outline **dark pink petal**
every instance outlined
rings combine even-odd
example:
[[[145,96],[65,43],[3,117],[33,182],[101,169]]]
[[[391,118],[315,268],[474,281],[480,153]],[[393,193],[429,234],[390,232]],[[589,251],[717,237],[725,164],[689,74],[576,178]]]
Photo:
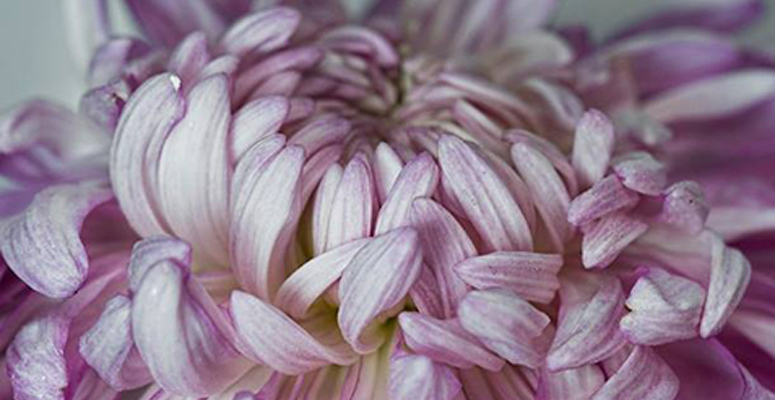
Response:
[[[666,190],[665,198],[661,215],[660,220],[685,231],[692,234],[698,234],[704,227],[710,211],[710,207],[706,201],[701,186],[695,182],[689,181],[683,181],[670,186]]]
[[[707,296],[700,325],[700,333],[703,338],[715,335],[721,330],[742,299],[751,277],[751,264],[740,251],[726,246],[720,238],[713,236],[711,244],[711,264],[710,279]]]
[[[158,189],[158,172],[163,146],[174,125],[180,120],[185,110],[184,100],[178,91],[181,82],[179,78],[170,74],[164,74],[148,80],[132,95],[124,108],[117,126],[110,158],[110,166],[112,187],[124,213],[132,227],[142,236],[148,236],[167,233],[168,229],[161,214]]]
[[[227,21],[227,17],[219,13],[213,2],[205,0],[195,0],[191,2],[183,3],[167,0],[128,0],[127,5],[145,34],[149,36],[153,41],[167,47],[171,47],[180,42],[186,34],[198,30],[205,32],[210,39],[216,38],[223,30]]]
[[[612,174],[596,182],[590,189],[573,199],[569,207],[568,214],[568,221],[578,227],[619,210],[633,208],[639,201],[641,196],[623,186],[618,176]]]
[[[572,161],[582,187],[590,187],[605,176],[613,152],[614,138],[613,126],[604,114],[596,110],[586,112],[576,127],[573,146]]]
[[[422,255],[418,233],[410,228],[399,228],[375,238],[357,253],[343,273],[340,284],[341,305],[338,314],[338,322],[344,337],[358,353],[365,354],[369,353],[382,344],[381,340],[365,342],[363,336],[372,333],[370,327],[376,318],[384,312],[392,309],[403,301],[419,275],[422,264]]]
[[[389,390],[391,399],[400,400],[453,400],[461,390],[461,384],[450,367],[435,362],[429,358],[421,355],[403,354],[392,358],[390,365],[390,381]]]
[[[613,162],[613,170],[621,180],[624,186],[632,190],[646,195],[655,196],[661,193],[665,186],[667,181],[666,170],[664,165],[652,157],[649,153],[643,152],[632,152],[616,158]]]
[[[500,288],[510,290],[527,300],[547,304],[551,301],[560,285],[557,275],[563,263],[562,256],[555,254],[545,254],[526,252],[496,252],[481,256],[469,258],[455,265],[455,270],[462,280],[468,284],[478,289],[491,289]]]
[[[573,400],[588,400],[605,382],[605,377],[601,368],[596,365],[587,365],[557,372],[551,372],[545,368],[542,368],[536,396],[536,400],[552,400],[556,399]]]
[[[477,254],[473,243],[459,222],[445,209],[433,200],[420,198],[414,201],[410,215],[412,225],[419,234],[422,244],[424,260],[432,270],[437,282],[445,317],[452,317],[456,312],[458,302],[467,291],[466,283],[455,273],[453,268],[462,261]]]
[[[610,265],[627,246],[647,231],[648,227],[646,223],[620,212],[616,212],[605,217],[596,222],[591,222],[592,226],[584,233],[582,245],[582,255],[584,268],[604,268]]]
[[[487,163],[470,145],[452,136],[444,136],[439,143],[439,157],[443,176],[466,215],[481,236],[487,251],[502,250],[514,250],[527,251],[532,249],[533,243],[530,229],[518,205],[504,184]]]
[[[629,355],[624,363],[605,383],[595,394],[591,399],[596,400],[613,399],[632,400],[671,400],[676,398],[680,384],[679,379],[666,363],[649,347],[641,346],[636,346]]]
[[[272,368],[286,374],[298,374],[308,372],[331,363],[342,365],[354,363],[358,356],[342,338],[337,329],[333,318],[322,316],[306,322],[307,327],[298,324],[280,310],[244,292],[236,291],[231,294],[230,312],[235,328],[245,344],[242,348],[243,353],[254,361],[267,364]]]
[[[473,291],[466,295],[460,303],[458,310],[458,317],[461,325],[464,329],[478,338],[486,347],[511,363],[535,368],[541,365],[548,349],[549,341],[547,337],[541,337],[551,321],[548,316],[511,292],[499,289],[491,289],[482,291]]]
[[[221,46],[225,52],[241,56],[251,52],[258,52],[267,53],[282,47],[287,44],[290,38],[295,32],[301,18],[300,13],[294,9],[282,7],[274,7],[251,14],[234,23],[221,39]]]
[[[112,199],[112,193],[98,182],[87,182],[80,184],[57,185],[39,192],[24,213],[7,222],[2,231],[3,239],[0,246],[5,261],[10,269],[22,280],[33,289],[49,297],[64,298],[73,294],[85,281],[89,268],[89,256],[79,235],[85,219],[96,208]]]
[[[432,157],[427,153],[422,153],[404,166],[392,187],[378,214],[375,234],[378,235],[407,224],[408,222],[413,201],[421,197],[430,197],[434,194],[439,182],[439,169]]]
[[[560,291],[560,306],[557,330],[546,361],[548,369],[554,372],[598,362],[606,358],[618,350],[625,344],[625,340],[619,329],[619,320],[624,311],[624,296],[620,282],[614,277],[600,273],[579,272],[569,275],[563,282]]]
[[[257,142],[271,135],[276,134],[288,115],[291,106],[286,98],[279,97],[267,97],[254,100],[242,106],[232,119],[231,135],[230,139],[231,143],[230,156],[231,161],[235,166],[248,150]]]
[[[81,338],[79,344],[79,352],[84,359],[106,383],[118,391],[138,388],[151,382],[152,378],[134,345],[131,328],[131,300],[125,296],[119,295],[109,301],[96,323]]]
[[[705,299],[705,291],[699,284],[685,278],[676,275],[672,275],[663,270],[654,268],[649,270],[647,274],[639,278],[632,289],[625,305],[632,311],[621,319],[620,326],[622,331],[630,342],[637,344],[654,346],[674,341],[692,338],[699,334],[699,327],[700,317]]]
[[[260,152],[253,154],[249,153],[242,160],[245,178],[238,182],[235,175],[235,183],[240,185],[233,188],[230,235],[232,267],[242,287],[264,299],[270,299],[275,295],[284,277],[284,257],[301,211],[301,174],[305,156],[302,148],[298,146],[288,146],[268,161],[262,159]]]

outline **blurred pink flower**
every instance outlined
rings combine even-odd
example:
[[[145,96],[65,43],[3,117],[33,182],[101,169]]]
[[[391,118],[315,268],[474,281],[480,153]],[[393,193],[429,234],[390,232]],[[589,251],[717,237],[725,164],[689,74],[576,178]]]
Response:
[[[0,347],[7,376],[0,378],[0,396],[21,399],[111,399],[143,387],[145,399],[627,399],[775,399],[775,264],[775,174],[775,63],[765,54],[739,46],[728,34],[748,25],[763,9],[759,1],[733,0],[681,7],[633,25],[595,46],[582,27],[551,28],[554,0],[382,1],[353,21],[336,1],[250,2],[246,0],[125,1],[148,40],[113,36],[104,0],[69,2],[80,18],[72,32],[83,37],[78,53],[94,54],[87,74],[92,89],[83,96],[79,114],[42,101],[27,102],[0,119],[0,217]]]

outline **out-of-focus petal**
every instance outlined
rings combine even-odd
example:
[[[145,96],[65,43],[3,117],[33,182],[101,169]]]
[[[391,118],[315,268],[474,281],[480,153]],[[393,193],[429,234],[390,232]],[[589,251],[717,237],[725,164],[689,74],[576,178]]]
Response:
[[[38,193],[24,214],[17,216],[3,227],[2,253],[6,263],[15,274],[33,289],[47,296],[55,298],[64,298],[70,296],[82,285],[88,273],[89,263],[87,252],[79,236],[84,220],[94,209],[112,199],[112,193],[98,182],[87,182],[80,184],[70,184],[54,186]]]
[[[650,348],[645,346],[636,346],[629,355],[624,363],[605,383],[595,394],[591,399],[596,400],[612,399],[633,400],[647,399],[652,400],[671,400],[676,398],[680,384],[679,379],[666,363]]]
[[[221,46],[225,52],[241,56],[251,52],[257,52],[268,53],[285,45],[294,33],[301,19],[300,13],[294,9],[282,7],[277,7],[259,11],[236,22],[226,32],[221,39]]]
[[[536,400],[552,400],[556,399],[573,400],[587,400],[605,383],[605,376],[601,368],[596,365],[587,365],[557,372],[550,372],[546,368],[542,369],[536,395]]]
[[[577,125],[574,140],[572,158],[573,166],[583,187],[590,187],[603,178],[609,165],[610,159],[613,152],[614,138],[613,126],[606,116],[597,110],[587,111]]]
[[[451,368],[437,363],[425,356],[409,354],[402,354],[391,359],[390,368],[390,383],[389,390],[391,399],[400,400],[453,400],[461,390],[461,385]]]
[[[432,157],[427,153],[422,153],[406,165],[397,178],[379,212],[375,232],[378,235],[407,224],[408,222],[413,201],[417,198],[424,197],[431,197],[434,193],[439,182],[439,169]]]
[[[94,51],[104,42],[108,40],[111,33],[111,27],[106,0],[69,0],[63,2],[65,21],[70,48],[79,67],[85,68],[91,59]]]
[[[751,266],[749,262],[741,252],[725,245],[721,239],[714,236],[711,243],[711,264],[710,279],[707,296],[704,307],[700,327],[700,334],[704,339],[719,332],[742,299],[751,277]]]
[[[469,258],[455,265],[455,272],[468,284],[478,289],[489,289],[500,288],[510,290],[527,300],[542,303],[550,303],[560,285],[557,275],[563,263],[562,256],[555,254],[546,254],[526,252],[496,252],[481,256]]]
[[[190,86],[211,59],[206,36],[201,32],[195,32],[190,34],[178,44],[170,56],[167,67],[167,70],[176,74],[182,80],[184,85]]]
[[[372,322],[384,312],[390,310],[402,302],[419,275],[422,264],[422,256],[419,237],[416,231],[410,228],[400,228],[375,238],[357,253],[345,270],[340,281],[341,305],[338,314],[338,321],[344,337],[358,353],[365,354],[372,352],[377,346],[382,345],[381,341],[365,342],[361,336],[370,332]]]
[[[592,226],[584,233],[582,245],[582,255],[584,268],[604,268],[610,265],[622,251],[626,247],[647,231],[649,225],[637,219],[621,212],[616,212],[596,222],[591,222]]]
[[[612,213],[619,210],[632,208],[637,204],[640,199],[638,194],[626,188],[617,176],[612,174],[595,183],[590,189],[573,199],[569,207],[568,214],[568,221],[576,226],[580,226]]]

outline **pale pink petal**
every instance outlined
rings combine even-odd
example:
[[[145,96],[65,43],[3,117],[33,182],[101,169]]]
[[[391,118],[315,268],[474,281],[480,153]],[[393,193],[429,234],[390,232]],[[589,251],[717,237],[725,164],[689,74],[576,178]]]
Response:
[[[568,191],[572,195],[577,194],[579,185],[576,172],[569,161],[567,156],[560,151],[555,144],[545,138],[524,130],[518,129],[508,131],[504,138],[508,141],[514,143],[525,143],[539,151],[549,160],[562,177]],[[520,202],[521,208],[525,209]]]
[[[266,161],[257,169],[249,169],[259,160],[246,155],[240,164],[245,163],[247,170],[246,177],[235,190],[236,195],[232,198],[231,230],[230,234],[232,267],[243,288],[265,300],[271,299],[279,288],[284,276],[284,258],[301,211],[301,174],[305,156],[302,148],[298,146],[288,146],[270,161]]]
[[[403,354],[392,358],[390,365],[390,381],[389,390],[391,399],[400,400],[453,400],[461,390],[461,384],[450,367],[437,363],[425,356],[408,354]]]
[[[478,289],[493,289],[500,288],[510,290],[526,300],[547,304],[553,300],[556,291],[561,287],[557,276],[563,264],[563,259],[560,255],[525,252],[496,252],[485,255],[469,258],[455,265],[455,270],[462,280],[468,284]]]
[[[636,193],[626,188],[617,176],[612,174],[596,182],[590,189],[573,199],[568,210],[568,221],[577,226],[581,226],[587,223],[610,214],[616,211],[629,209],[635,206],[640,201],[640,196]]]
[[[131,328],[131,300],[125,296],[119,295],[109,301],[96,323],[81,338],[79,342],[79,352],[84,359],[106,383],[116,390],[125,390],[137,388],[146,385],[152,381],[150,373],[141,358],[134,344]]]
[[[537,226],[536,217],[535,201],[534,196],[525,181],[520,177],[512,166],[505,160],[511,158],[504,154],[504,159],[491,153],[486,153],[493,169],[507,187],[512,196],[516,201],[525,218],[525,219],[534,232]]]
[[[557,399],[570,400],[588,400],[605,382],[605,376],[601,368],[596,365],[587,365],[557,372],[552,372],[544,368],[541,371],[539,383],[536,395],[536,400],[553,400]]]
[[[227,146],[230,116],[228,80],[223,76],[215,76],[198,83],[191,89],[187,99],[186,115],[173,129],[165,143],[159,163],[159,184],[160,200],[165,217],[175,235],[191,243],[193,248],[207,261],[225,265],[228,259],[228,211],[230,167]],[[191,163],[190,159],[197,159],[197,163]]]
[[[619,320],[624,311],[624,296],[620,282],[614,277],[600,273],[576,272],[563,279],[560,291],[560,307],[557,331],[547,357],[546,364],[550,371],[558,371],[570,368],[574,368],[601,361],[615,352],[625,344],[625,340],[619,329]]]
[[[396,152],[391,145],[382,142],[375,148],[374,167],[374,177],[379,197],[380,204],[384,203],[395,182],[403,168],[403,162],[401,158]]]
[[[432,197],[439,183],[439,169],[432,157],[427,153],[422,153],[404,167],[392,187],[378,214],[375,234],[378,235],[407,224],[409,219],[412,203],[416,198],[425,197]]]
[[[444,136],[439,143],[440,165],[445,179],[469,219],[483,239],[486,251],[503,250],[517,250],[524,251],[531,250],[533,246],[531,231],[518,205],[504,184],[482,156],[478,155],[472,147],[461,140],[451,136]]]
[[[659,219],[691,234],[698,234],[704,227],[710,211],[710,208],[705,199],[701,186],[695,182],[689,181],[683,181],[672,185],[666,189],[662,212]]]
[[[320,149],[329,145],[334,144],[342,143],[351,131],[351,123],[346,119],[333,114],[324,114],[316,117],[304,125],[304,127],[294,134],[289,141],[289,144],[302,146],[308,154],[312,155]]]
[[[587,111],[577,125],[574,140],[572,158],[572,163],[582,187],[589,187],[601,180],[607,171],[612,154],[615,140],[613,126],[604,114],[596,110]]]
[[[328,240],[328,229],[331,218],[331,214],[334,201],[343,173],[343,168],[338,164],[333,164],[326,172],[317,188],[313,203],[312,218],[312,234],[314,254],[320,254],[329,249],[327,244]]]
[[[184,242],[173,238],[162,236],[155,236],[135,243],[132,250],[128,268],[128,283],[130,291],[137,292],[146,273],[156,264],[165,260],[172,260],[181,265],[190,265],[192,258],[192,251],[190,246]]]
[[[646,223],[620,212],[616,212],[605,217],[596,222],[591,222],[592,226],[584,233],[582,245],[582,255],[584,268],[604,268],[610,265],[627,246],[647,231],[648,227]]]
[[[632,311],[621,319],[620,326],[622,331],[630,342],[637,344],[654,346],[674,341],[692,338],[699,334],[699,323],[706,292],[699,284],[685,278],[676,275],[672,275],[661,269],[654,268],[649,270],[647,274],[639,278],[632,289],[625,305]]]
[[[721,330],[740,302],[751,279],[751,264],[740,251],[726,246],[720,238],[713,236],[711,244],[711,269],[707,295],[700,324],[700,333],[703,338],[713,336]]]
[[[506,400],[517,399],[521,400],[526,399],[533,399],[535,391],[536,379],[532,370],[512,366],[506,363],[503,368],[498,371],[489,371],[477,367],[459,370],[460,378],[463,385],[463,389],[464,397],[462,394],[455,400],[468,399],[491,399]]]
[[[302,174],[302,204],[306,204],[321,182],[328,170],[340,160],[345,150],[341,144],[333,144],[325,147],[316,152],[313,156],[309,157],[305,164]]]
[[[458,317],[463,328],[478,338],[486,347],[511,363],[536,368],[542,364],[549,344],[548,337],[540,338],[551,321],[548,316],[511,292],[500,289],[485,290],[473,291],[466,295],[460,303],[458,310]]]
[[[354,363],[358,356],[342,338],[335,326],[333,318],[322,326],[318,326],[312,331],[322,336],[316,337],[277,308],[255,297],[243,292],[236,291],[231,294],[230,311],[236,330],[245,343],[241,350],[254,361],[263,363],[280,372],[293,375],[308,372],[331,363],[342,365]]]
[[[418,233],[410,228],[400,228],[375,238],[357,253],[342,275],[340,286],[341,305],[338,314],[338,321],[344,337],[358,353],[366,354],[371,352],[382,343],[365,343],[361,337],[367,330],[374,320],[384,312],[392,309],[403,301],[419,275],[422,264],[422,255]]]
[[[477,365],[491,371],[500,370],[504,365],[504,361],[482,346],[475,337],[462,328],[458,320],[441,320],[414,312],[402,312],[398,319],[408,347],[418,354],[427,356],[433,360],[451,365],[455,367],[467,369]]]
[[[184,85],[191,85],[202,69],[207,65],[210,60],[210,54],[206,36],[201,32],[194,32],[181,41],[170,55],[167,67],[167,70],[174,73],[182,79]]]
[[[665,166],[661,163],[653,158],[649,153],[643,152],[633,152],[617,157],[613,162],[613,170],[620,178],[624,186],[632,190],[646,195],[655,196],[661,193],[665,186],[667,179]]]
[[[680,384],[678,378],[666,363],[648,347],[642,346],[636,346],[624,363],[593,396],[592,400],[618,399],[625,400],[672,400],[676,398]]]
[[[79,184],[71,184],[52,186],[38,193],[25,212],[6,222],[2,229],[3,238],[0,248],[4,259],[10,269],[22,280],[34,290],[52,298],[65,298],[73,294],[85,281],[89,268],[89,258],[84,244],[79,236],[84,221],[93,210],[112,199],[111,191],[98,182],[87,182]]]
[[[511,149],[512,160],[534,196],[535,204],[548,230],[554,249],[559,252],[563,251],[565,242],[571,234],[567,216],[570,199],[568,192],[562,180],[548,159],[535,149],[525,144],[517,143]]]
[[[370,53],[370,54],[380,66],[387,67],[395,66],[399,61],[399,54],[393,45],[377,32],[363,27],[351,25],[341,27],[331,30],[321,37],[320,42],[327,47],[334,48],[345,48],[353,43],[362,44],[362,48]]]
[[[453,268],[462,261],[476,254],[476,249],[473,243],[463,228],[447,210],[437,203],[429,199],[417,199],[413,203],[410,215],[412,225],[419,234],[422,244],[424,261],[430,266],[437,281],[445,317],[452,317],[456,312],[458,302],[467,291],[466,285],[455,272]]]
[[[16,337],[6,352],[7,372],[14,391],[14,399],[21,400],[55,400],[64,399],[63,391],[67,388],[69,378],[64,353],[70,327],[69,319],[53,315],[37,319],[27,324],[17,333]]]
[[[282,97],[277,96],[256,99],[242,106],[232,119],[230,159],[235,166],[248,150],[257,142],[273,134],[277,133],[289,112],[290,106],[288,100]]]
[[[318,63],[322,55],[322,51],[318,48],[313,46],[307,47],[300,47],[281,51],[267,57],[249,68],[238,76],[235,83],[235,92],[234,97],[236,101],[241,102],[261,83],[278,73],[289,70],[305,70]]]
[[[164,74],[146,81],[130,98],[123,110],[114,137],[110,160],[111,184],[123,211],[132,227],[142,236],[167,233],[167,229],[158,203],[158,171],[163,145],[175,124],[181,119],[185,110],[185,103],[178,90],[180,86],[180,79],[174,75]]]
[[[413,303],[419,312],[438,318],[443,318],[445,314],[444,307],[442,303],[442,296],[438,281],[435,274],[431,268],[424,264],[421,268],[420,274],[417,280],[410,290],[409,295]]]
[[[225,75],[232,80],[239,67],[239,58],[229,55],[225,55],[220,57],[219,57],[212,60],[203,67],[199,73],[198,80],[204,80],[217,75]]]
[[[378,205],[376,203],[377,199],[371,167],[364,154],[359,154],[351,160],[345,168],[332,203],[328,225],[327,239],[325,248],[329,249],[355,239],[366,237],[371,235]]]
[[[368,238],[355,240],[334,248],[313,258],[301,266],[284,281],[277,294],[275,304],[291,316],[299,319],[303,318],[310,307],[324,292],[340,278],[343,272],[359,251],[372,240]]]
[[[220,40],[221,46],[225,52],[243,56],[251,52],[267,53],[282,47],[287,44],[294,33],[301,19],[300,13],[294,9],[282,7],[276,7],[260,11],[245,17],[233,24]]]

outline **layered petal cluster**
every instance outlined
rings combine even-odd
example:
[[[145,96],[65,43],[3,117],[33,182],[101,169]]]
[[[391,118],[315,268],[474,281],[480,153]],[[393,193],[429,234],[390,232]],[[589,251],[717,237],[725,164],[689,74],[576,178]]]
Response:
[[[0,395],[21,399],[111,399],[140,391],[142,399],[426,399],[430,400],[527,399],[775,399],[775,304],[772,268],[775,189],[770,104],[775,97],[775,66],[768,56],[737,44],[728,33],[747,25],[762,11],[758,0],[692,2],[634,25],[596,45],[581,27],[555,29],[547,25],[557,6],[553,0],[383,1],[353,19],[337,1],[151,0],[126,2],[147,39],[115,37],[104,0],[67,4],[74,17],[92,16],[71,29],[81,52],[92,55],[87,74],[90,86],[77,114],[38,100],[21,106],[0,119],[0,252],[0,367]]]

